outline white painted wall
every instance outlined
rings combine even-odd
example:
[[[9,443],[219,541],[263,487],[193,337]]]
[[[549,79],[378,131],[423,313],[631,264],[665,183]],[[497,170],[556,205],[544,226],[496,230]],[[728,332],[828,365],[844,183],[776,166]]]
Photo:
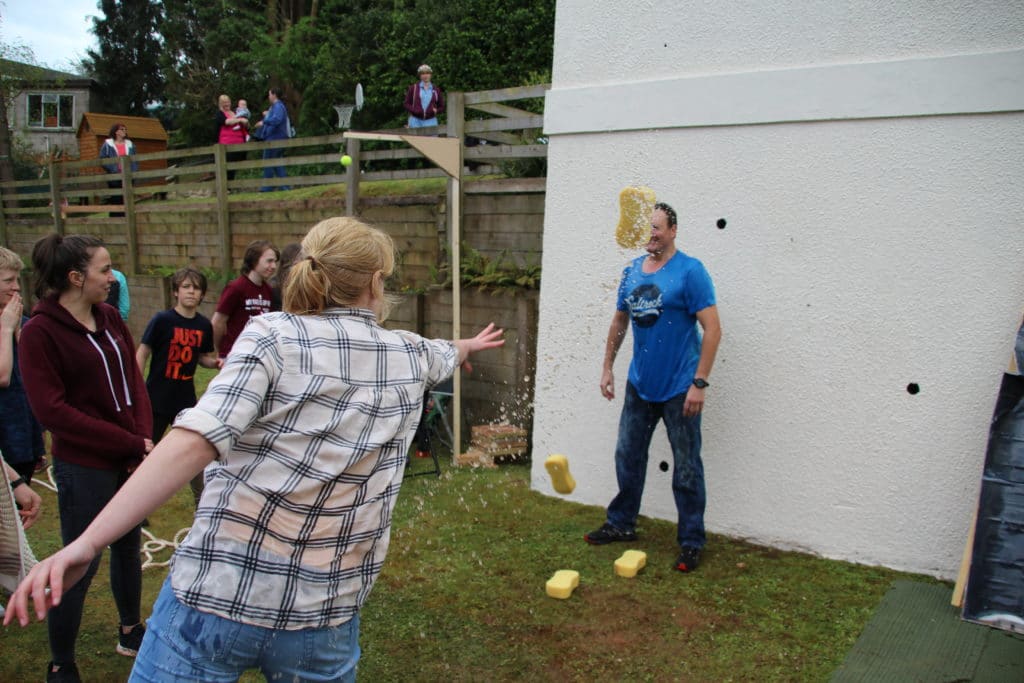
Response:
[[[1024,177],[1024,4],[996,2],[857,2],[689,3],[649,0],[631,3],[627,13],[614,0],[558,3],[553,87],[545,110],[550,149],[538,346],[533,487],[555,496],[542,464],[547,453],[566,453],[578,485],[571,500],[604,506],[615,492],[613,450],[632,339],[628,337],[616,365],[618,399],[608,404],[597,391],[602,357],[621,267],[634,255],[614,243],[619,191],[628,184],[648,185],[680,212],[679,247],[703,260],[716,283],[724,334],[703,420],[709,531],[844,559],[949,577],[955,576],[975,505],[992,407],[1024,305]],[[657,466],[672,459],[661,427],[652,448],[643,515],[675,519],[668,474]]]

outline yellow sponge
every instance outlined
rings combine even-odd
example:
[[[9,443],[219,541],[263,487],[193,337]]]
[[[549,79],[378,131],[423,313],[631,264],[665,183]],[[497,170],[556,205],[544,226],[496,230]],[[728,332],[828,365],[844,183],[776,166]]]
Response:
[[[573,591],[579,584],[579,573],[574,570],[558,570],[554,574],[546,583],[546,591],[548,596],[559,599],[568,599],[571,595]]]
[[[568,468],[568,462],[566,456],[558,454],[553,454],[548,457],[545,462],[545,467],[552,479],[553,488],[559,493],[564,494],[570,494],[574,489],[576,484]]]
[[[629,249],[641,246],[648,238],[650,234],[650,217],[656,202],[656,196],[653,190],[647,187],[639,186],[632,186],[622,189],[619,196],[620,208],[620,218],[616,231],[616,241],[621,247]]]
[[[636,550],[626,550],[623,555],[614,562],[615,573],[620,576],[627,578],[632,578],[646,565],[646,553]]]

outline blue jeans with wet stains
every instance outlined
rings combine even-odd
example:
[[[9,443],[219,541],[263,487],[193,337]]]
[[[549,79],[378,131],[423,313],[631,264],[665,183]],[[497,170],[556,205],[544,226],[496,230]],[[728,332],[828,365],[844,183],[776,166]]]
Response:
[[[701,446],[701,416],[685,417],[683,413],[685,393],[663,402],[649,402],[642,399],[632,384],[627,382],[624,403],[621,415],[615,456],[616,470],[619,491],[607,508],[607,522],[621,530],[634,532],[640,508],[645,482],[651,438],[659,420],[664,422],[673,455],[672,489],[678,515],[677,539],[680,546],[702,548],[706,542],[704,519],[706,500],[703,465],[700,454]]]
[[[360,651],[358,643],[359,616],[337,627],[284,630],[248,625],[194,609],[180,602],[174,594],[168,577],[161,590],[147,624],[147,631],[130,677],[130,683],[201,681],[205,683],[235,683],[247,669],[259,669],[268,681],[285,681],[289,683],[332,681],[354,683]]]

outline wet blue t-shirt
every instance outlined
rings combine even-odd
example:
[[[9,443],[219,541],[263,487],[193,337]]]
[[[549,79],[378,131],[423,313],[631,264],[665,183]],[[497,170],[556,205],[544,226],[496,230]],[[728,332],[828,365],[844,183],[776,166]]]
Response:
[[[702,263],[678,250],[664,266],[654,273],[644,273],[642,267],[646,256],[640,256],[624,269],[618,293],[617,310],[628,312],[632,323],[633,341],[633,356],[629,369],[628,378],[642,399],[651,402],[663,402],[686,392],[692,383],[700,356],[701,336],[697,324],[696,313],[716,303],[712,281]]]

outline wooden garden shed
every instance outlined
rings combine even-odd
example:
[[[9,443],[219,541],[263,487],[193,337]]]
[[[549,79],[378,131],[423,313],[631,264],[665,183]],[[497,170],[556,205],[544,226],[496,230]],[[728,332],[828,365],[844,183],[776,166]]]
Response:
[[[80,159],[99,159],[100,149],[109,135],[111,127],[117,123],[122,123],[127,127],[129,139],[133,142],[136,154],[142,154],[166,151],[169,137],[159,120],[154,118],[85,112],[77,131],[77,137]],[[138,170],[167,169],[167,160],[161,159],[141,162]],[[102,167],[97,166],[82,169],[82,172],[103,173]]]

